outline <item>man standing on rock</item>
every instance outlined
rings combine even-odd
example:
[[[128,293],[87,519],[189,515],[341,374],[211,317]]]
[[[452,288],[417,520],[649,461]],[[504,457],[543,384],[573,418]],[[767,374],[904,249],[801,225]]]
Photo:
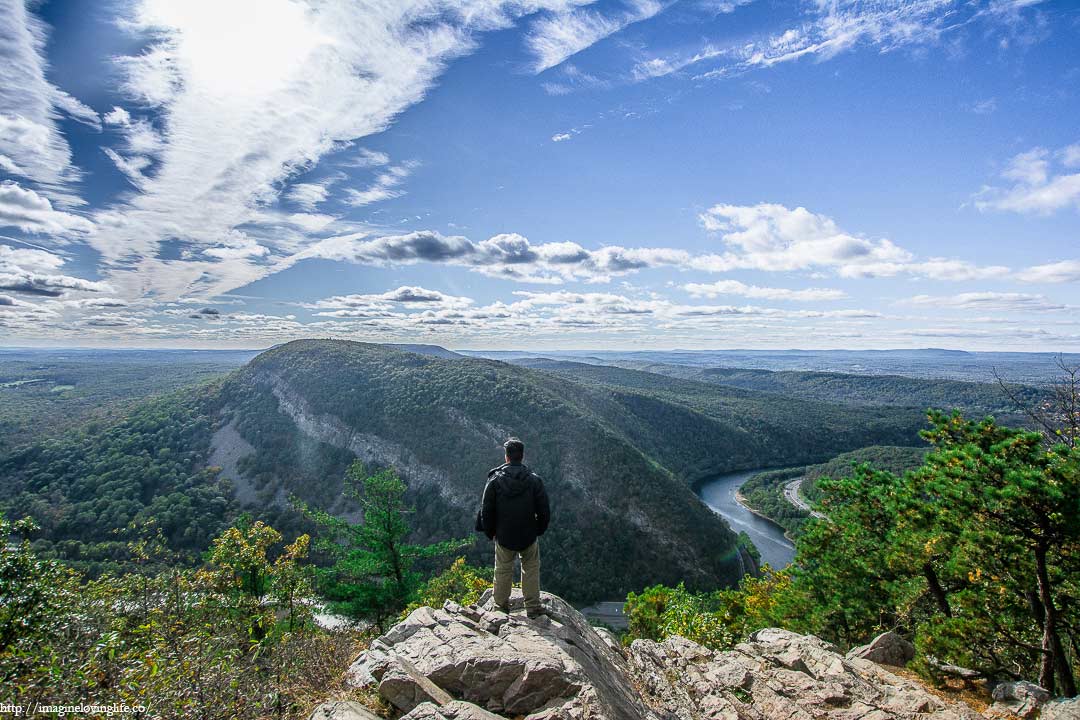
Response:
[[[547,529],[550,518],[549,501],[541,478],[523,464],[524,446],[520,439],[511,436],[504,444],[505,463],[489,471],[478,524],[487,537],[495,541],[494,602],[501,611],[508,612],[515,557],[520,557],[522,589],[527,616],[532,618],[547,614],[541,605],[539,580],[540,562],[538,539]]]

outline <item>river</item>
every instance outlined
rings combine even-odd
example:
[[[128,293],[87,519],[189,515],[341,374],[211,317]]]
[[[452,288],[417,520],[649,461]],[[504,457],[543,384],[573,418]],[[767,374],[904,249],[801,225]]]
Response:
[[[699,495],[708,506],[724,518],[736,533],[745,531],[760,553],[762,562],[766,562],[775,569],[783,568],[793,560],[795,551],[793,544],[785,537],[783,529],[774,523],[753,513],[736,500],[736,492],[749,478],[762,470],[751,470],[722,475],[707,481],[700,486]]]

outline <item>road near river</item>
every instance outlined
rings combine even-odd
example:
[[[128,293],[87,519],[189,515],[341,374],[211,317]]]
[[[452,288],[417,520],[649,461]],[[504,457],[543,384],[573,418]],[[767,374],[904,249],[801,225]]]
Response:
[[[752,476],[761,471],[757,470],[749,470],[719,476],[703,483],[698,494],[708,506],[724,518],[736,533],[745,531],[759,551],[763,562],[767,562],[774,568],[782,568],[789,564],[794,557],[794,546],[785,536],[782,528],[769,520],[755,514],[739,502],[736,497],[737,490]]]

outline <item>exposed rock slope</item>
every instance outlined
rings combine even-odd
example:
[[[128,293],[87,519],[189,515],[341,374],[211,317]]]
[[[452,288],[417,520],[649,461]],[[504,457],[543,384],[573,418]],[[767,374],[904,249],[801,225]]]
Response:
[[[558,597],[544,593],[548,617],[530,620],[520,611],[521,597],[515,592],[510,616],[494,611],[487,596],[476,606],[463,607],[449,602],[442,609],[420,608],[372,644],[350,669],[349,680],[353,685],[372,686],[410,720],[526,718],[530,720],[696,720],[703,717],[727,720],[902,720],[975,720],[983,717],[966,706],[947,703],[916,683],[896,675],[867,659],[843,657],[835,648],[817,638],[777,629],[762,630],[729,652],[714,652],[677,636],[660,643],[640,640],[623,649],[610,633],[590,627],[583,616]]]

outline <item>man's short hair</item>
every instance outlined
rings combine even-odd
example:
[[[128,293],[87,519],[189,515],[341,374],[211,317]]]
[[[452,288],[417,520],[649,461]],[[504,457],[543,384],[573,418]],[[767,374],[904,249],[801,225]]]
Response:
[[[522,441],[516,437],[511,437],[505,441],[503,445],[507,459],[513,462],[519,462],[523,459],[524,453],[524,445]]]

